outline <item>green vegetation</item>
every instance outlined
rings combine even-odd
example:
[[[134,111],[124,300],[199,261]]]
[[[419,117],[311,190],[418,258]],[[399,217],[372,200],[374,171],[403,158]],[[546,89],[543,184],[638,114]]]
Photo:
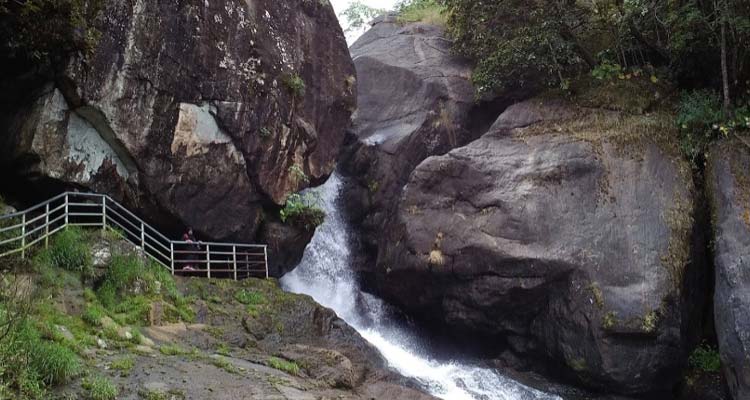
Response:
[[[128,374],[135,364],[135,359],[131,356],[126,356],[113,360],[109,365],[111,369],[115,370],[120,371],[125,374]]]
[[[234,296],[235,300],[243,304],[248,305],[256,305],[265,303],[267,301],[261,293],[257,292],[250,291],[246,289],[241,289],[236,292]]]
[[[138,257],[115,254],[107,271],[97,282],[96,290],[83,284],[93,282],[89,277],[91,270],[89,239],[95,237],[77,229],[67,229],[52,238],[50,248],[30,255],[31,262],[24,263],[16,260],[0,267],[0,368],[0,398],[40,399],[49,397],[50,388],[86,375],[90,367],[81,358],[90,356],[90,349],[100,346],[117,351],[142,343],[143,338],[136,325],[147,322],[154,303],[159,303],[165,321],[191,320],[194,316],[187,299],[183,297],[169,271],[159,266],[147,263]],[[88,399],[114,399],[117,395],[117,388],[104,378],[88,377],[82,381]],[[109,367],[125,375],[134,367],[135,359],[131,356],[121,356],[110,361]],[[68,305],[60,306],[59,299],[76,292],[71,302],[81,302],[72,308],[80,311],[68,314]]]
[[[283,209],[280,212],[280,217],[283,222],[292,224],[311,231],[324,222],[325,217],[325,213],[319,206],[319,199],[312,193],[309,192],[304,194],[291,194],[287,199]]]
[[[84,231],[77,227],[68,227],[55,235],[51,242],[49,249],[41,252],[37,257],[37,262],[41,263],[45,263],[54,268],[58,268],[76,272],[82,272],[90,275],[92,264],[91,255],[88,243],[88,239]]]
[[[28,0],[24,1],[0,0],[0,30],[4,39],[0,43],[3,56],[7,59],[18,61],[47,62],[55,62],[74,52],[91,52],[99,41],[100,33],[94,26],[95,18],[101,8],[102,0]]]
[[[92,400],[114,400],[119,393],[117,386],[111,382],[108,378],[101,376],[88,377],[82,381],[82,386],[88,393],[88,398]]]
[[[602,325],[603,329],[608,330],[612,329],[617,323],[617,313],[613,311],[606,312],[602,319]]]
[[[170,356],[182,355],[186,355],[191,353],[191,351],[182,347],[178,345],[172,344],[168,344],[160,346],[159,350],[162,354]]]
[[[293,361],[289,361],[285,360],[275,357],[268,358],[268,363],[271,367],[285,372],[292,375],[299,375],[300,369],[299,365]]]
[[[439,0],[403,0],[396,5],[396,9],[399,14],[398,18],[402,23],[421,22],[434,25],[442,26],[446,25],[445,9]]]
[[[735,109],[733,114],[729,118],[723,109],[722,101],[718,93],[707,90],[699,90],[683,93],[677,108],[677,117],[676,121],[680,131],[680,146],[682,151],[695,167],[700,167],[705,160],[705,155],[711,142],[717,139],[724,138],[734,135],[743,134],[750,130],[750,104],[745,104]]]
[[[296,98],[304,97],[306,89],[306,84],[302,77],[295,73],[291,74],[287,74],[283,76],[282,81],[291,94]]]
[[[309,183],[310,179],[309,178],[302,168],[295,164],[295,165],[290,166],[288,170],[291,176],[292,176],[299,182]]]
[[[346,9],[340,13],[340,17],[347,21],[348,25],[345,30],[345,34],[362,28],[377,16],[385,14],[388,10],[370,7],[358,0],[356,1],[352,1]]]
[[[98,299],[105,308],[114,314],[113,318],[122,324],[138,324],[147,323],[153,302],[160,301],[165,308],[165,317],[171,321],[193,321],[194,314],[187,301],[177,289],[174,280],[169,271],[155,263],[147,263],[138,257],[130,256],[114,255],[110,264],[96,292]]]
[[[718,350],[704,343],[698,346],[691,354],[689,358],[690,366],[701,371],[712,373],[713,372],[718,372],[721,368],[721,362]]]

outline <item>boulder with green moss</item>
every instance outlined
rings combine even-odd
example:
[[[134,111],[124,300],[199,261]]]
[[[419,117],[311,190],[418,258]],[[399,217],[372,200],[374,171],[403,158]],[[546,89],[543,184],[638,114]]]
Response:
[[[483,353],[519,368],[531,368],[596,389],[625,394],[668,392],[677,380],[700,322],[701,295],[706,293],[698,282],[703,263],[693,244],[698,238],[693,229],[696,198],[689,164],[682,159],[673,139],[674,125],[668,112],[659,111],[643,114],[578,106],[566,99],[533,99],[509,108],[482,138],[443,156],[428,158],[414,170],[400,198],[397,221],[380,250],[375,272],[377,289],[388,299],[429,325],[448,331],[458,341],[478,343]]]

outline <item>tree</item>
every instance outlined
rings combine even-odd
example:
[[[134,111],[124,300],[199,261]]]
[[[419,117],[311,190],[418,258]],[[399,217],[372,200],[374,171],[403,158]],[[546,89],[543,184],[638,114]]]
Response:
[[[358,0],[350,3],[348,7],[343,11],[342,11],[340,16],[344,18],[349,23],[345,31],[347,33],[360,29],[363,27],[373,19],[378,16],[386,13],[386,10],[371,7]]]
[[[592,25],[588,23],[593,9],[574,1],[560,0],[499,0],[495,1],[465,0],[444,0],[448,15],[449,33],[455,41],[456,52],[477,61],[473,80],[480,93],[533,86],[541,84],[564,86],[572,73],[595,66],[597,62],[591,50],[584,44],[591,35]]]

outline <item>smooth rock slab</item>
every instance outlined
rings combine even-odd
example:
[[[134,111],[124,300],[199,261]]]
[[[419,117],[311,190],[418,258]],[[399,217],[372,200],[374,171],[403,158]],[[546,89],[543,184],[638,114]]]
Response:
[[[717,144],[710,152],[710,165],[708,169],[708,181],[712,204],[712,219],[715,235],[714,239],[715,287],[714,304],[715,322],[722,362],[727,381],[734,400],[750,398],[750,150],[737,140]]]
[[[399,201],[398,222],[387,235],[387,245],[380,248],[377,275],[378,290],[408,312],[465,340],[484,349],[485,354],[506,349],[533,366],[558,376],[571,378],[588,387],[626,394],[672,390],[693,338],[692,328],[699,325],[700,292],[693,288],[700,260],[690,261],[692,251],[694,194],[689,168],[668,140],[672,120],[662,115],[632,116],[601,110],[583,110],[571,106],[560,112],[560,104],[537,101],[510,108],[489,134],[444,156],[427,158],[412,174]]]

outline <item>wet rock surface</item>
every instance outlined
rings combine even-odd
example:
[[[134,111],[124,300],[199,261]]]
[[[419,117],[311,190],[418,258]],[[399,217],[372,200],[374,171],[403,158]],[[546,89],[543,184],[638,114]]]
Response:
[[[727,141],[714,147],[709,154],[710,164],[708,171],[708,187],[712,203],[712,219],[715,235],[714,240],[715,285],[714,306],[716,330],[723,368],[729,387],[734,399],[741,399],[750,397],[750,314],[750,149],[737,141]]]

